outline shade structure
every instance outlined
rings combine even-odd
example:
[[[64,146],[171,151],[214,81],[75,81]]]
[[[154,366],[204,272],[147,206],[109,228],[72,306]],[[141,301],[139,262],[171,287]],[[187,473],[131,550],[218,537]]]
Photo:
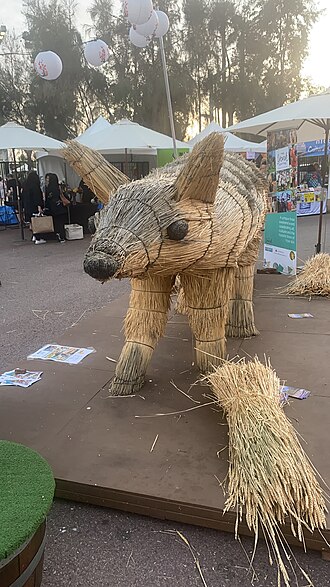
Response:
[[[297,129],[298,141],[302,142],[324,138],[324,132],[330,123],[330,89],[323,93],[315,95],[281,107],[246,120],[232,126],[227,130],[237,132],[246,132],[267,137],[267,132],[286,129]]]
[[[327,91],[289,104],[241,122],[228,129],[237,132],[245,132],[252,133],[257,135],[266,136],[268,132],[272,132],[277,130],[294,129],[297,131],[297,139],[300,143],[318,139],[325,139],[324,144],[324,151],[322,171],[323,181],[323,185],[325,185],[325,179],[328,168],[328,152],[330,125],[330,87]],[[319,253],[321,249],[323,205],[320,201],[320,206],[318,240],[316,246],[316,252]]]
[[[55,151],[65,147],[64,143],[52,138],[26,128],[14,122],[9,122],[0,127],[0,150],[11,150],[13,154],[17,187],[18,208],[19,212],[21,232],[21,237],[24,241],[24,224],[22,214],[21,196],[19,192],[18,185],[17,166],[16,161],[15,150],[38,151],[44,150],[49,151]]]
[[[124,119],[112,125],[108,128],[102,129],[97,132],[87,135],[78,137],[77,140],[82,144],[98,151],[103,154],[117,154],[132,153],[150,155],[156,155],[159,149],[173,149],[173,142],[171,137],[152,130],[129,120]],[[177,141],[177,147],[188,149],[190,148],[189,144],[181,141]]]
[[[266,153],[267,149],[267,146],[265,142],[261,143],[257,143],[249,141],[247,141],[236,136],[214,122],[211,122],[204,130],[188,142],[191,147],[213,132],[219,132],[225,136],[225,149],[226,151],[246,153],[248,152],[261,153]]]
[[[109,130],[112,126],[103,116],[99,116],[95,122],[90,126],[81,134],[78,136],[76,140],[84,140],[94,134],[98,132]]]
[[[63,143],[57,140],[26,128],[14,122],[9,122],[0,127],[0,150],[18,149],[30,151],[45,150],[58,150],[65,147]]]

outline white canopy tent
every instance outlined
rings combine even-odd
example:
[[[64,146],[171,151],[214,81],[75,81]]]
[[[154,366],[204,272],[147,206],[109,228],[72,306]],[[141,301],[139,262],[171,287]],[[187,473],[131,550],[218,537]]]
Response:
[[[50,137],[28,129],[14,122],[9,122],[0,127],[0,150],[27,150],[25,151],[57,150],[61,149],[65,146],[64,143]]]
[[[306,142],[312,140],[324,139],[324,151],[322,175],[323,175],[323,184],[328,170],[328,150],[330,126],[330,88],[327,91],[281,107],[249,119],[232,126],[228,129],[237,132],[245,132],[252,133],[257,135],[266,136],[268,132],[279,130],[291,129],[297,131],[297,139],[299,143]],[[318,254],[321,250],[323,205],[320,201],[319,229],[316,250]]]
[[[111,124],[102,116],[99,116],[97,120],[90,126],[81,134],[77,137],[77,140],[84,140],[95,133],[108,130],[111,128]]]
[[[330,125],[330,89],[327,92],[315,95],[281,107],[246,120],[229,127],[229,131],[244,133],[245,132],[267,137],[267,132],[288,129],[293,129],[297,130],[297,134],[298,142],[304,142],[314,140],[324,139],[325,131]]]
[[[73,189],[79,186],[81,179],[65,160],[59,151],[50,152],[50,153],[41,151],[36,154],[39,175],[42,183],[44,183],[44,180],[47,173],[55,173],[58,177],[59,181],[64,181]]]
[[[253,153],[266,153],[267,149],[266,142],[258,143],[247,141],[236,136],[214,122],[211,122],[204,130],[189,141],[189,145],[192,147],[214,131],[225,135],[225,149],[226,151],[246,153],[250,152]]]
[[[129,120],[123,119],[107,128],[77,137],[77,141],[86,146],[96,150],[103,154],[120,154],[133,153],[141,155],[156,155],[159,149],[173,149],[173,142],[171,137],[147,128]],[[181,141],[177,141],[177,149],[183,148],[188,149],[190,145]]]
[[[47,136],[28,129],[14,122],[9,122],[0,127],[0,150],[12,151],[14,161],[17,186],[17,190],[18,188],[17,167],[15,150],[35,151],[42,151],[40,150],[51,151],[58,150],[64,147],[64,143]],[[24,227],[22,217],[22,212],[20,195],[18,192],[18,202],[22,240],[24,240]]]

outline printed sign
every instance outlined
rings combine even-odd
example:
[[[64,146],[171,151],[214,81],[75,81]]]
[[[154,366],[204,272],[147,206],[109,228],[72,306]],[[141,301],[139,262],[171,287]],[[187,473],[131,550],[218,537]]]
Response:
[[[285,148],[277,149],[276,152],[276,172],[287,170],[290,168],[290,164],[289,147],[283,147]]]
[[[284,213],[275,213],[267,214],[266,219],[264,237],[264,268],[274,268],[280,273],[288,275],[296,275],[296,269],[297,257],[296,250],[297,250],[296,239],[297,227],[296,212],[286,212]]]

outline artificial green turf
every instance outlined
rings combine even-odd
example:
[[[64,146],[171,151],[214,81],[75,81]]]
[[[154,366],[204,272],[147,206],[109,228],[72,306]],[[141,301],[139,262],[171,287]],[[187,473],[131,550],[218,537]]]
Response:
[[[54,478],[50,466],[38,453],[22,445],[6,441],[0,441],[0,561],[4,559],[17,550],[26,540],[32,536],[44,520],[51,507],[54,495],[55,485]]]

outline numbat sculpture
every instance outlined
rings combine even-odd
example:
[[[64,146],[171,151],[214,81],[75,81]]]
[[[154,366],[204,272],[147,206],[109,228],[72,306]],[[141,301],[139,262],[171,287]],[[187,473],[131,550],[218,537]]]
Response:
[[[257,334],[254,324],[252,297],[255,262],[257,258],[266,208],[267,187],[263,176],[254,166],[237,156],[224,152],[223,137],[214,132],[197,145],[190,154],[161,169],[157,170],[144,179],[120,186],[100,215],[95,233],[84,260],[84,270],[94,278],[104,282],[111,278],[131,278],[132,291],[125,321],[126,341],[117,365],[110,391],[116,396],[138,392],[144,382],[147,367],[159,338],[163,335],[166,326],[171,294],[175,279],[179,275],[183,303],[195,340],[197,366],[205,372],[226,354],[226,327],[228,336],[249,336]]]

